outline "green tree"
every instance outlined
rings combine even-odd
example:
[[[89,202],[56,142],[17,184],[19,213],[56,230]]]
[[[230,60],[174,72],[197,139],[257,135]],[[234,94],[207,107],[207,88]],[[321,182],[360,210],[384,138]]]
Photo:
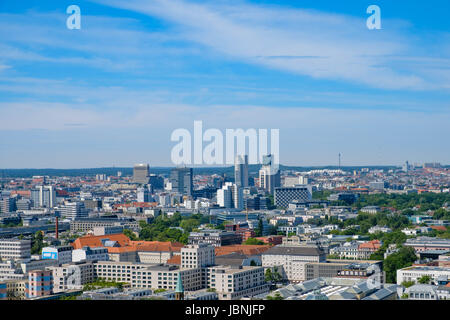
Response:
[[[130,240],[134,241],[138,240],[138,239],[133,231],[129,229],[124,229],[123,231],[123,235],[124,233],[129,239],[130,237]]]
[[[401,247],[398,252],[394,253],[390,255],[384,260],[383,267],[386,274],[386,283],[396,283],[396,271],[398,270],[412,265],[413,262],[417,260],[417,258],[414,249],[410,247]]]
[[[31,254],[41,254],[42,249],[44,246],[44,242],[43,235],[42,231],[38,231],[33,235],[32,240]]]
[[[418,283],[423,284],[430,284],[431,280],[431,277],[429,275],[425,275],[423,276],[418,279]]]
[[[249,245],[264,245],[265,243],[263,241],[253,238],[249,238],[242,244]]]

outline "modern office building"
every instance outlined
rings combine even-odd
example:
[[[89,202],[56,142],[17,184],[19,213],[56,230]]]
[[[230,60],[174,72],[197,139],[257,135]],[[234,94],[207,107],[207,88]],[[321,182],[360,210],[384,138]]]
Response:
[[[224,186],[221,189],[217,190],[217,202],[220,207],[229,208],[234,208],[242,210],[244,207],[244,202],[243,189],[237,185],[230,182],[226,182]]]
[[[248,170],[248,155],[237,155],[235,159],[235,184],[239,187],[248,187],[249,183]]]
[[[164,188],[164,178],[160,176],[154,174],[150,174],[149,179],[149,184],[156,190],[163,190]]]
[[[241,236],[233,232],[229,232],[218,230],[205,230],[197,232],[191,232],[188,238],[188,244],[200,244],[204,243],[209,244],[215,247],[230,245],[237,244],[241,244],[242,240]]]
[[[150,202],[151,200],[151,193],[148,187],[138,187],[137,190],[136,195],[137,193],[137,202]]]
[[[275,188],[274,202],[277,207],[288,208],[289,204],[290,203],[295,200],[299,201],[306,202],[312,199],[312,189],[310,185],[305,186],[283,187],[279,187]]]
[[[267,197],[263,197],[259,195],[252,195],[254,196],[249,196],[244,199],[244,209],[249,210],[267,210],[270,203],[269,199]]]
[[[31,199],[30,199],[23,198],[16,201],[16,207],[17,211],[23,211],[30,210],[32,207],[32,203]]]
[[[56,204],[56,192],[53,186],[37,186],[37,187],[31,190],[31,194],[30,194],[33,205],[35,208],[40,207],[53,208]]]
[[[5,260],[13,260],[26,259],[30,259],[31,255],[31,240],[27,240],[5,239],[0,239],[0,259]]]
[[[133,168],[133,180],[132,178],[133,183],[142,184],[148,184],[149,182],[149,165],[147,164],[136,164]]]
[[[9,214],[16,211],[16,200],[15,198],[5,197],[0,197],[0,213],[3,214]]]
[[[279,166],[275,163],[273,155],[268,155],[263,157],[263,160],[261,168],[259,171],[259,187],[265,190],[269,193],[273,195],[275,187],[280,187],[281,182],[280,175]]]
[[[170,181],[172,185],[172,190],[181,194],[191,196],[193,193],[193,168],[174,168],[171,172],[170,177]]]
[[[88,212],[83,202],[75,201],[77,202],[68,202],[64,205],[59,208],[60,210],[61,216],[62,216],[73,221],[76,220],[86,218],[88,217]]]

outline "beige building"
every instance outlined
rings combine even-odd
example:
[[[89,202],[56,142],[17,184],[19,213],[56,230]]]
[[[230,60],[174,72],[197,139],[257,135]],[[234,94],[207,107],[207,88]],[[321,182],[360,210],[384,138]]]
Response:
[[[78,290],[82,289],[85,284],[93,282],[96,278],[94,270],[94,266],[92,262],[81,262],[83,263],[65,264],[58,266],[54,266],[45,268],[52,271],[54,290],[53,288],[54,293],[58,293],[63,292],[70,290]]]
[[[216,266],[207,268],[207,283],[209,288],[213,288],[218,294],[220,300],[235,300],[264,293],[269,291],[269,285],[265,282],[264,275],[264,267],[259,267],[241,266],[237,267],[227,266]]]
[[[294,246],[280,245],[271,248],[262,254],[262,267],[269,268],[277,267],[280,273],[283,278],[293,282],[298,282],[307,280],[306,264],[313,262],[326,262],[326,255],[323,250],[315,246],[302,246],[296,245]]]

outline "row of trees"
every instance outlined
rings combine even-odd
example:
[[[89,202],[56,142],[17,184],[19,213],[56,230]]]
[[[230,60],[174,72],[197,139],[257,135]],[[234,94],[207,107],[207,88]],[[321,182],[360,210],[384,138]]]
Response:
[[[450,193],[423,193],[419,194],[415,193],[405,194],[385,194],[381,193],[379,194],[363,195],[356,201],[355,206],[360,209],[365,206],[370,206],[374,205],[377,206],[392,207],[398,210],[403,210],[410,209],[416,206],[420,205],[418,212],[424,212],[430,210],[436,210],[442,207],[446,203],[450,202]]]
[[[355,218],[348,219],[344,221],[340,221],[335,217],[330,217],[326,216],[323,220],[319,218],[315,219],[309,219],[308,222],[319,226],[323,225],[334,224],[338,225],[342,229],[348,229],[346,230],[334,230],[330,233],[340,235],[353,235],[357,234],[362,235],[368,235],[368,230],[372,227],[378,225],[387,226],[394,230],[399,230],[412,225],[411,221],[406,216],[399,214],[393,214],[385,212],[380,212],[376,214],[361,213]],[[355,225],[359,225],[359,229],[351,228]]]
[[[182,217],[180,213],[176,212],[170,217],[163,215],[158,216],[149,224],[142,221],[139,223],[141,228],[140,234],[138,240],[159,241],[166,241],[179,242],[187,244],[189,233],[194,230],[200,225],[208,222],[209,221],[208,217],[198,214],[187,217]],[[137,240],[136,235],[131,235],[131,231],[126,231],[126,234]]]

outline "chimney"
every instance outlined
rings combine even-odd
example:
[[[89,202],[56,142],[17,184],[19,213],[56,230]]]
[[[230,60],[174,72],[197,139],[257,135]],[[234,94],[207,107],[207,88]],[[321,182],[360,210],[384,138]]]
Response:
[[[59,234],[58,226],[59,228],[59,222],[58,224],[59,220],[59,219],[60,218],[56,217],[55,230],[55,236],[56,234],[55,238],[58,239],[59,237],[58,232]]]

